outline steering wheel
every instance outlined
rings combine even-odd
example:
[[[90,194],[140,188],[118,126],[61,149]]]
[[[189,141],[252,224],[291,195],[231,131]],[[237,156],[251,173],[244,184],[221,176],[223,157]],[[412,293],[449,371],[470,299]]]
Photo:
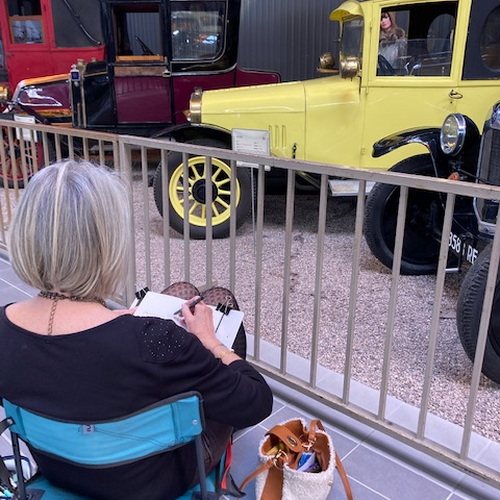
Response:
[[[395,70],[389,62],[385,57],[379,54],[378,57],[378,69],[377,74],[381,76],[392,76],[396,74]]]
[[[155,55],[155,54],[140,37],[136,35],[135,38],[139,43],[142,49],[143,53],[143,55]]]

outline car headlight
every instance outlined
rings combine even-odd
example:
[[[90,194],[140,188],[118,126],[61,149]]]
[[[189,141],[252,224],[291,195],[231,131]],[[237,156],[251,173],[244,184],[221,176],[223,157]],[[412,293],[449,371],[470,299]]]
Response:
[[[467,123],[463,114],[454,113],[449,115],[445,120],[441,128],[440,137],[440,145],[443,152],[448,155],[456,155],[461,151],[465,143]]]

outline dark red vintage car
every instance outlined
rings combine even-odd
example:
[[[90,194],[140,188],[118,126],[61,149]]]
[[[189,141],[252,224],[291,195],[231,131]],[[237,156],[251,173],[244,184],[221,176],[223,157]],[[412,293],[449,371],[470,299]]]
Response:
[[[14,112],[16,106],[44,121],[95,130],[150,136],[164,129],[187,122],[185,113],[189,106],[189,99],[195,88],[211,89],[279,82],[279,74],[239,69],[237,62],[239,26],[241,0],[52,0],[53,5],[60,2],[66,10],[70,4],[74,12],[100,10],[102,44],[105,48],[103,59],[85,60],[85,52],[62,74],[26,79],[20,82],[14,92],[10,109]],[[15,160],[9,165],[8,182],[24,178]]]

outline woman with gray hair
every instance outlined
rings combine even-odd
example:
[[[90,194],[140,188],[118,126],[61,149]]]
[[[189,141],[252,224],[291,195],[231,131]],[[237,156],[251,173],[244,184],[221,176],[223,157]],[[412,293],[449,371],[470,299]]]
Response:
[[[120,417],[182,392],[194,390],[202,394],[207,425],[203,436],[207,471],[216,465],[225,449],[233,429],[255,425],[271,413],[272,395],[267,384],[256,370],[216,338],[213,326],[212,309],[201,300],[192,310],[185,304],[182,309],[186,330],[165,319],[134,316],[131,310],[110,310],[104,300],[115,296],[124,284],[132,241],[129,197],[126,184],[113,171],[84,162],[67,161],[41,169],[31,180],[20,201],[10,229],[9,253],[14,270],[25,283],[40,290],[36,297],[0,308],[0,343],[2,350],[0,369],[0,396],[26,409],[60,419],[97,421]],[[34,456],[44,476],[58,486],[92,498],[111,499],[133,497],[164,500],[176,498],[197,482],[194,451],[188,446],[116,468],[87,469],[34,452]]]

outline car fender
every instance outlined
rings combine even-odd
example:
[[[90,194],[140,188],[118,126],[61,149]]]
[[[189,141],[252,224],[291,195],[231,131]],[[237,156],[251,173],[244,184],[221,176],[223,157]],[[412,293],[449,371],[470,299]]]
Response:
[[[439,143],[440,135],[440,128],[434,127],[430,127],[426,128],[415,128],[409,129],[387,136],[376,142],[373,146],[372,157],[378,157],[382,156],[408,144],[421,144],[425,146],[433,158],[433,162],[442,155]]]
[[[230,147],[231,145],[231,135],[224,129],[215,126],[199,125],[194,125],[187,123],[167,127],[155,133],[152,137],[155,138],[160,138],[173,140],[177,142],[187,142],[196,139],[204,138],[217,140],[226,144]]]

